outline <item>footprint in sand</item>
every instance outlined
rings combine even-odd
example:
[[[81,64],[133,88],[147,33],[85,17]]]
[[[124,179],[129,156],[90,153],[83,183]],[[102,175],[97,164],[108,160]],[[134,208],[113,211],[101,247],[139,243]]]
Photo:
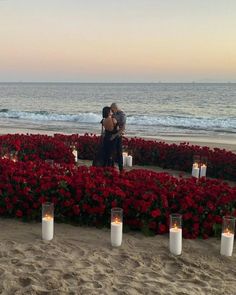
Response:
[[[146,270],[144,274],[143,272],[143,276],[145,277],[145,280],[150,279],[155,279],[159,278],[160,274],[156,272],[152,271],[154,272],[146,272]]]
[[[90,292],[95,289],[103,289],[103,285],[101,283],[94,281],[84,281],[84,283],[81,283],[82,291],[84,287],[85,288],[90,290]],[[81,293],[84,294],[88,294],[86,293]],[[92,294],[94,293],[89,293]]]
[[[80,256],[81,257],[85,255],[85,251],[82,249],[78,247],[76,250],[76,254]]]
[[[78,268],[86,268],[91,266],[91,263],[86,261],[79,261],[78,264]]]
[[[18,249],[13,249],[12,251],[11,249],[11,253],[10,251],[11,255],[16,256],[14,255],[20,256],[18,255],[25,257],[25,255],[23,251]]]
[[[104,274],[95,274],[93,277],[95,281],[103,281],[109,278],[111,276]]]
[[[53,278],[49,277],[45,278],[44,280],[46,284],[46,288],[51,291],[52,290],[56,290],[60,288],[62,286],[62,282]]]
[[[23,272],[35,272],[36,269],[34,265],[33,264],[23,263],[19,261],[15,264],[16,266],[22,268],[20,269],[25,271]]]
[[[149,294],[147,293],[143,293],[142,290],[143,292],[142,288],[143,290],[142,286],[140,290],[139,288],[134,288],[130,286],[128,286],[125,284],[118,284],[115,289],[115,286],[113,289],[115,293],[113,294],[122,295],[129,295],[144,294]],[[124,290],[126,291],[123,291]]]
[[[127,265],[128,268],[133,268],[131,269],[137,268],[143,265],[139,262],[139,261],[129,257],[128,255],[115,255],[113,259],[115,260],[111,262],[111,264],[112,266],[117,268],[122,266]]]
[[[166,274],[171,275],[175,275],[179,273],[181,269],[181,267],[177,264],[174,262],[166,262],[164,266],[164,269],[163,270]]]
[[[99,289],[103,288],[103,285],[99,282],[95,281],[94,283],[93,281],[93,286],[95,289]]]
[[[116,280],[117,278],[118,282],[127,283],[133,282],[134,280],[133,276],[125,275],[119,275],[121,276],[117,276]]]
[[[32,248],[27,251],[31,253],[35,256],[39,256],[44,254],[45,252],[39,249],[32,249]]]
[[[19,282],[22,287],[26,287],[30,285],[31,285],[32,281],[30,278],[26,277],[21,277],[20,279],[19,277]]]
[[[19,261],[19,259],[14,259],[16,258],[12,259],[11,260],[12,265],[13,264],[17,264]]]
[[[80,279],[82,278],[80,278],[78,273],[72,271],[72,272],[65,273],[63,276],[63,279],[71,283],[74,282],[76,283],[78,280],[82,281],[84,281]]]

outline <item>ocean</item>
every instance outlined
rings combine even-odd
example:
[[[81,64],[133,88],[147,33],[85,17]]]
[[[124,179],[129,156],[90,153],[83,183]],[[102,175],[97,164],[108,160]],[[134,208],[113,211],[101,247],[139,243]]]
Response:
[[[231,139],[236,143],[236,83],[219,84],[179,83],[132,83],[128,84],[118,83],[0,83],[0,133],[61,133],[68,134],[77,133],[81,134],[88,133],[100,133],[100,124],[102,108],[114,102],[127,114],[126,136],[130,136],[158,138],[185,136],[199,136]]]

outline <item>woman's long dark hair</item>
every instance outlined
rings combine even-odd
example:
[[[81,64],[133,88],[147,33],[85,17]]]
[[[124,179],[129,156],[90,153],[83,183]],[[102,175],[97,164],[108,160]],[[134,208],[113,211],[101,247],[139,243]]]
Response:
[[[107,106],[105,106],[102,111],[102,114],[103,118],[107,118],[109,116],[111,108]]]

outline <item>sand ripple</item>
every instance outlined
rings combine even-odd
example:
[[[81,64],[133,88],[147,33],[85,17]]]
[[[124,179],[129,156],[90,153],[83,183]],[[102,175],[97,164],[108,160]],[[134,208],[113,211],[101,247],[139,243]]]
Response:
[[[112,248],[109,241],[110,235],[109,230],[101,230],[90,228],[84,228],[61,224],[56,224],[56,232],[55,239],[51,242],[41,241],[41,229],[40,224],[26,224],[11,220],[0,220],[1,231],[0,248],[0,294],[32,295],[37,294],[118,294],[130,295],[142,294],[181,295],[185,294],[189,295],[196,294],[232,295],[236,294],[236,253],[230,258],[221,257],[219,253],[220,241],[215,239],[204,241],[197,240],[193,241],[183,240],[183,254],[179,257],[171,255],[168,250],[168,236],[159,236],[147,238],[140,234],[136,233],[125,234],[121,248]]]

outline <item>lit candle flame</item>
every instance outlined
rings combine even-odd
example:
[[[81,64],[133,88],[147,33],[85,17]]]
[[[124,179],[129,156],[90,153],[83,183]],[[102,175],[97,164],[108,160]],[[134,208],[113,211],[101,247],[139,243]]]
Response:
[[[48,214],[44,214],[46,215],[42,218],[45,220],[49,221],[53,219],[54,218],[50,215]]]
[[[232,233],[227,227],[224,233],[227,235],[231,235]]]
[[[120,223],[120,220],[117,216],[114,221],[116,224]]]

